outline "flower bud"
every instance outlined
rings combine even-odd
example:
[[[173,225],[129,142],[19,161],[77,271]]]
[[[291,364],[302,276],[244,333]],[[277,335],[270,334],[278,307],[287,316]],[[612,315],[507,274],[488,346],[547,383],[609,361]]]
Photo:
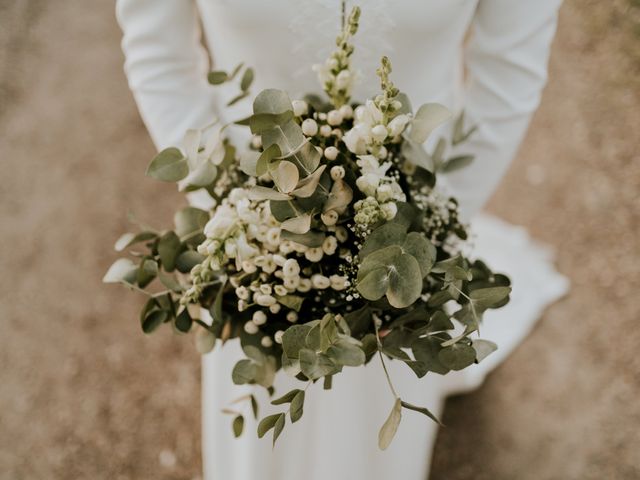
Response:
[[[267,336],[264,336],[261,340],[261,345],[266,348],[270,348],[273,344],[273,342],[271,338]]]
[[[324,224],[328,226],[332,226],[336,224],[337,221],[339,216],[335,210],[331,210],[329,211],[321,214],[321,219]]]
[[[329,125],[333,126],[337,126],[341,124],[343,120],[342,115],[339,110],[332,110],[328,112],[327,117],[327,121]]]
[[[349,119],[353,117],[353,110],[351,106],[347,104],[341,106],[339,110],[344,120],[345,119]]]
[[[382,142],[387,136],[387,128],[383,125],[379,124],[372,128],[371,132],[374,140],[378,142]]]
[[[336,147],[332,146],[328,147],[324,150],[324,155],[327,160],[332,161],[336,159],[339,153],[339,151]]]
[[[307,114],[308,112],[308,105],[305,101],[301,100],[293,100],[292,103],[293,108],[293,112],[296,117],[300,117]]]
[[[319,130],[321,136],[325,137],[329,137],[331,134],[331,130],[332,132],[331,126],[327,125],[322,125]]]
[[[303,121],[301,126],[303,134],[307,136],[315,136],[318,132],[318,125],[316,121],[310,118]]]
[[[244,324],[244,331],[249,334],[251,335],[256,334],[259,330],[258,326],[254,323],[251,321],[249,321]]]

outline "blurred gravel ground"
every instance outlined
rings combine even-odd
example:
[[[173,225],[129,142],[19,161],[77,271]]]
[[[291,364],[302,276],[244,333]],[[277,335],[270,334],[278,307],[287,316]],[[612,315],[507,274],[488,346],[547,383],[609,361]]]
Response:
[[[125,83],[112,2],[21,0],[0,0],[0,243],[0,479],[198,479],[200,468],[199,360],[190,342],[176,339],[168,328],[148,338],[140,334],[136,318],[139,299],[102,285],[99,279],[113,258],[110,248],[117,233],[126,229],[127,208],[157,226],[170,221],[177,193],[141,175],[153,151]],[[489,209],[511,222],[527,226],[535,237],[557,248],[559,268],[573,280],[572,294],[548,310],[536,331],[478,392],[449,401],[434,458],[433,480],[481,479],[640,479],[640,358],[638,354],[640,310],[640,11],[639,0],[566,0],[552,59],[549,88],[522,150]]]

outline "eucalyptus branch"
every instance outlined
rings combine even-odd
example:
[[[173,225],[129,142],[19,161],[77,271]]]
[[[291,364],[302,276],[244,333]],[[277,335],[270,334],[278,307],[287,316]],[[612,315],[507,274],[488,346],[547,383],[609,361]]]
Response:
[[[374,316],[373,322],[375,330],[375,332],[378,348],[378,352],[379,358],[381,363],[389,386],[391,391],[395,398],[400,398],[396,391],[394,387],[384,359],[382,353],[382,343],[379,334],[379,329],[378,322],[380,321],[378,317]]]

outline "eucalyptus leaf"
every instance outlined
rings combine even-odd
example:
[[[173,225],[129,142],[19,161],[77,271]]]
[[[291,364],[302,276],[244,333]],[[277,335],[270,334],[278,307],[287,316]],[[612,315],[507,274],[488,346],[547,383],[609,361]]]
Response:
[[[303,234],[307,233],[310,229],[311,225],[311,214],[306,213],[299,216],[288,219],[281,223],[281,228],[290,232],[298,234]]]
[[[170,147],[161,151],[156,155],[147,168],[146,175],[162,181],[171,182],[176,182],[186,177],[189,172],[189,170],[186,158],[180,150],[174,147]]]
[[[172,272],[175,268],[176,260],[180,252],[182,244],[177,234],[173,231],[169,231],[160,238],[158,245],[158,253],[164,269],[168,272]]]
[[[203,231],[204,227],[210,219],[209,213],[203,210],[193,207],[186,207],[175,213],[174,220],[176,228],[176,232],[179,237],[189,237],[191,238],[196,234]]]
[[[243,431],[244,427],[244,418],[242,415],[238,415],[234,418],[233,422],[232,427],[234,435],[236,438],[240,437]]]
[[[254,70],[250,67],[245,70],[241,79],[240,87],[242,91],[247,91],[250,87],[253,82],[254,78]]]
[[[134,244],[154,239],[158,236],[155,232],[148,231],[144,231],[136,234],[130,233],[126,233],[121,236],[115,244],[114,249],[119,252]]]
[[[424,407],[420,407],[409,403],[402,400],[402,407],[406,408],[413,411],[421,413],[431,419],[437,423],[442,426],[443,425],[437,417],[428,409]]]
[[[327,354],[335,363],[340,365],[356,367],[364,364],[366,358],[362,349],[356,345],[344,340],[340,339],[329,347],[327,351]]]
[[[475,362],[476,358],[476,351],[470,346],[463,343],[457,343],[442,349],[438,354],[438,358],[444,366],[453,370],[462,370]]]
[[[303,390],[297,389],[293,389],[282,396],[278,398],[271,401],[272,406],[273,405],[279,405],[292,402],[292,401],[296,395],[302,391]]]
[[[421,106],[415,114],[411,126],[410,138],[415,142],[423,144],[434,129],[451,118],[452,114],[447,108],[440,104],[434,103],[428,103]]]
[[[240,385],[250,383],[254,381],[256,376],[258,367],[255,363],[248,359],[242,359],[237,362],[234,367],[232,371],[232,380],[234,384]]]
[[[269,415],[262,420],[259,424],[257,430],[259,439],[261,438],[270,430],[275,426],[279,418],[284,417],[284,413],[279,413],[277,414]]]
[[[491,287],[489,288],[484,288],[471,291],[469,295],[474,304],[481,309],[489,308],[502,302],[506,298],[508,297],[511,292],[511,287]]]
[[[481,362],[485,358],[492,353],[498,349],[497,345],[493,342],[487,340],[479,339],[474,339],[472,342],[472,346],[476,353],[476,361]]]
[[[142,329],[145,334],[149,334],[159,327],[169,317],[169,313],[165,310],[160,310],[157,309],[149,311],[142,321],[141,324]]]
[[[269,200],[280,201],[287,200],[291,198],[288,194],[280,192],[272,188],[261,186],[253,186],[248,192],[249,197],[251,200],[258,201]]]
[[[378,445],[381,450],[385,450],[391,443],[396,433],[401,420],[401,411],[402,407],[400,398],[396,398],[392,409],[387,419],[382,426],[379,432],[378,439]]]
[[[294,423],[302,417],[305,397],[305,391],[299,391],[292,400],[290,407],[290,414],[291,422]]]
[[[213,350],[215,346],[216,337],[212,332],[207,329],[203,328],[199,328],[195,340],[196,350],[201,354],[206,354]]]
[[[474,159],[474,155],[462,155],[460,156],[456,156],[450,159],[442,165],[442,171],[447,173],[464,168],[471,164]]]
[[[137,271],[138,266],[131,261],[130,259],[126,258],[122,258],[115,261],[108,270],[104,276],[102,280],[105,283],[119,283],[124,281]]]
[[[176,268],[179,272],[184,273],[189,273],[193,267],[201,263],[205,260],[205,257],[201,255],[195,251],[191,250],[186,250],[179,255],[176,260]]]
[[[219,85],[227,81],[229,78],[228,74],[224,71],[210,71],[207,77],[208,81],[211,85]]]

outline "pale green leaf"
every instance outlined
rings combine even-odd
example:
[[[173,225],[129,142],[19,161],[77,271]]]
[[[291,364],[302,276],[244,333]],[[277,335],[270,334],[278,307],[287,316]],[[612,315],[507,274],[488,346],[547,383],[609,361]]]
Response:
[[[401,409],[402,407],[400,398],[396,398],[392,409],[387,419],[382,426],[379,432],[378,439],[378,445],[381,450],[385,450],[391,443],[396,433],[401,420]]]

